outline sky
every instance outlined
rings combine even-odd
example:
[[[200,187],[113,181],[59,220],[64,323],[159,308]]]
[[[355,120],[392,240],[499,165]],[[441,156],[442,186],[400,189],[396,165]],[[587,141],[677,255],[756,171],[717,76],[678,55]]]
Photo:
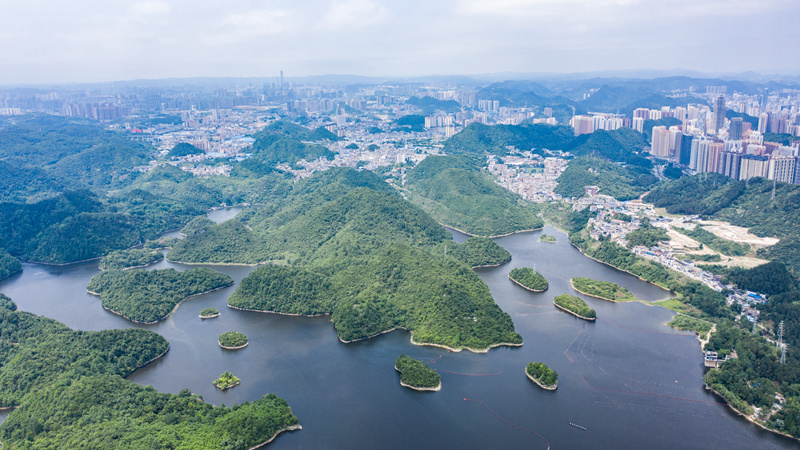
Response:
[[[800,0],[787,0],[300,0],[217,0],[0,0],[0,84],[35,84],[196,77],[271,77],[283,70],[287,77],[332,74],[379,76],[471,75],[508,72],[529,73],[567,73],[612,70],[650,69],[661,70],[681,69],[712,73],[800,74]]]

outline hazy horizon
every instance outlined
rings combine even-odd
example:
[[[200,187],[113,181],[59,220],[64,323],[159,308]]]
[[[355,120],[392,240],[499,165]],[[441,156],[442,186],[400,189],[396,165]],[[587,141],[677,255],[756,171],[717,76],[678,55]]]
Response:
[[[277,76],[282,69],[289,78],[335,74],[398,78],[512,73],[567,74],[612,71],[693,71],[713,74],[754,72],[762,74],[800,75],[800,61],[793,57],[800,46],[800,36],[793,31],[800,13],[800,3],[789,0],[734,1],[562,0],[478,0],[431,2],[412,1],[399,4],[381,0],[312,1],[305,2],[237,0],[223,4],[157,0],[106,2],[83,0],[66,3],[42,0],[0,3],[0,14],[6,19],[0,35],[0,57],[5,63],[0,75],[1,85],[87,83],[129,80],[210,77],[258,78]]]

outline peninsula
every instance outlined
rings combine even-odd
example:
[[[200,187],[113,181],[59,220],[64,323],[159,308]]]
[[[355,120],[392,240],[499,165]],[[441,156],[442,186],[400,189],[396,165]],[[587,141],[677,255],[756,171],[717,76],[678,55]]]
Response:
[[[570,285],[578,292],[585,295],[613,302],[625,302],[638,300],[629,291],[626,287],[621,287],[614,283],[610,282],[594,280],[589,278],[581,277],[570,278]]]
[[[144,267],[164,259],[164,255],[160,250],[154,249],[128,249],[126,250],[120,250],[112,252],[107,255],[100,261],[99,266],[100,270],[124,270]]]

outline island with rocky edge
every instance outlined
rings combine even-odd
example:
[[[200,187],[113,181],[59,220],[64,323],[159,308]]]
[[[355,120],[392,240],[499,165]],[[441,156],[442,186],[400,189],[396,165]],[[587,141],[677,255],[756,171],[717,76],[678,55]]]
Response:
[[[554,298],[554,305],[563,310],[580,318],[591,321],[596,320],[596,312],[587,305],[585,301],[578,297],[570,295],[565,293]]]
[[[508,276],[511,281],[530,291],[539,293],[547,290],[549,286],[549,282],[539,273],[530,268],[524,267],[516,268],[511,271]]]
[[[213,385],[218,388],[224,391],[240,384],[240,379],[229,372],[225,371],[219,378],[213,381]]]
[[[542,242],[549,243],[553,243],[557,242],[557,240],[554,236],[546,235],[548,234],[543,234],[539,237],[539,241]]]
[[[528,378],[544,390],[556,390],[558,386],[558,373],[551,369],[545,364],[541,362],[529,362],[526,368],[525,372]]]
[[[205,308],[200,311],[199,317],[202,319],[206,319],[215,318],[220,316],[220,312],[215,308],[208,307],[210,308]]]
[[[207,268],[198,268],[181,272],[171,269],[147,271],[143,270],[112,270],[104,271],[94,276],[87,287],[89,293],[100,296],[104,308],[129,320],[139,323],[152,324],[164,319],[172,313],[181,302],[191,297],[226,287],[233,284],[233,279],[227,275]]]
[[[402,386],[421,391],[439,391],[441,387],[440,375],[421,361],[412,358],[402,353],[396,361],[395,366],[396,370],[401,373],[400,381]]]
[[[589,278],[581,277],[570,278],[570,283],[573,288],[581,294],[614,302],[625,302],[638,300],[629,291],[626,287],[621,287],[614,283],[610,282],[594,280]]]
[[[219,346],[224,349],[231,350],[235,350],[240,349],[246,347],[249,343],[247,336],[242,333],[233,331],[234,332],[227,332],[219,336],[218,341]]]

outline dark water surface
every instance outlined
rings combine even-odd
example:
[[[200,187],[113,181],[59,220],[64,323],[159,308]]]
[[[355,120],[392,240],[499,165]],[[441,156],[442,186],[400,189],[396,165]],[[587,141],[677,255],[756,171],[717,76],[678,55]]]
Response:
[[[408,332],[396,331],[372,339],[349,344],[339,342],[328,317],[306,318],[238,311],[225,307],[234,286],[184,302],[172,316],[155,326],[135,325],[102,309],[99,299],[86,293],[86,285],[97,271],[97,261],[59,267],[25,264],[23,272],[0,283],[0,290],[16,301],[20,309],[59,320],[76,329],[95,330],[138,326],[156,331],[167,338],[172,346],[166,356],[128,377],[132,381],[174,394],[187,387],[213,404],[233,405],[273,392],[289,401],[304,430],[281,434],[269,448],[519,448],[531,449],[560,448],[786,448],[797,442],[764,431],[738,417],[702,386],[703,366],[698,343],[694,335],[665,326],[674,314],[667,310],[638,303],[616,304],[584,296],[600,319],[593,324],[554,309],[552,299],[563,292],[575,293],[569,286],[570,277],[585,276],[624,285],[640,299],[657,300],[670,297],[666,291],[587,258],[569,245],[565,234],[549,227],[543,231],[558,238],[558,243],[538,243],[539,231],[495,239],[513,254],[513,261],[500,267],[478,270],[500,307],[511,315],[526,344],[516,348],[503,347],[481,354],[410,345]],[[442,376],[442,391],[424,394],[401,387],[393,363],[401,352],[430,363]],[[519,266],[534,267],[550,281],[550,290],[540,294],[530,293],[507,280],[508,271]],[[559,373],[559,389],[554,392],[541,390],[527,379],[523,371],[529,361],[543,361]],[[251,339],[247,349],[226,352],[217,346],[217,335],[233,330],[243,332]],[[241,385],[223,393],[210,383],[226,369],[242,379]],[[238,284],[254,267],[210,266],[232,276]],[[199,320],[198,313],[204,307],[216,307],[223,314],[217,319]],[[147,269],[174,267],[180,271],[190,267],[163,261]],[[584,426],[586,431],[570,426],[570,422]]]

